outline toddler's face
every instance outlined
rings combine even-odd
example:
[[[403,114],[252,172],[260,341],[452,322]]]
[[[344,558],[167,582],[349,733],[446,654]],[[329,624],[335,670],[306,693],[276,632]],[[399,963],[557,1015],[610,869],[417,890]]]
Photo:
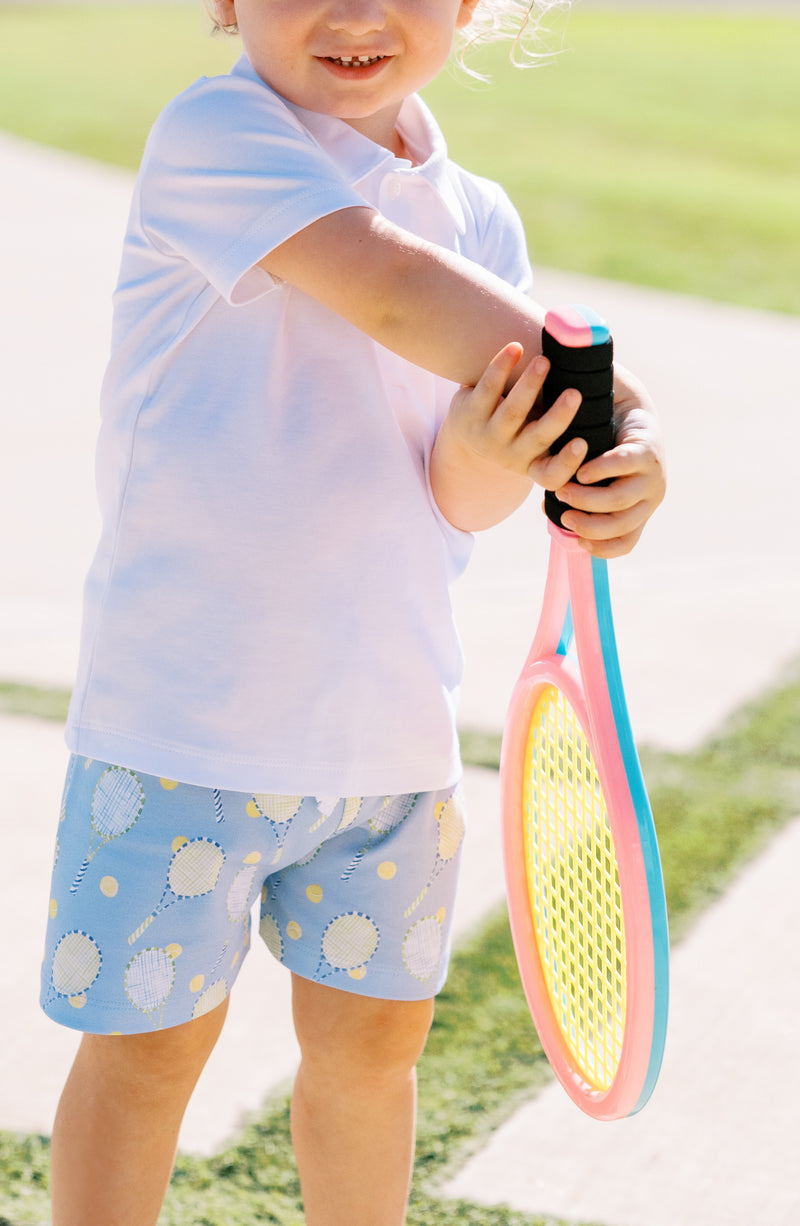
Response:
[[[256,71],[279,94],[300,107],[341,118],[377,142],[394,149],[396,120],[403,99],[432,80],[447,61],[455,31],[468,23],[478,0],[217,0],[216,11],[219,21],[237,21],[245,52]]]

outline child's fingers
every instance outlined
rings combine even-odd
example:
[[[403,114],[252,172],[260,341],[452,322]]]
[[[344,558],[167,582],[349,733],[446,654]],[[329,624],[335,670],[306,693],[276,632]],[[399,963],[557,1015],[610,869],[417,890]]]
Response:
[[[626,555],[632,550],[640,538],[644,529],[644,523],[632,531],[623,535],[600,541],[590,541],[583,538],[579,538],[580,545],[595,557],[609,560]]]
[[[493,435],[498,439],[504,439],[520,453],[529,453],[531,463],[546,454],[571,423],[581,403],[580,393],[573,389],[566,390],[546,413],[535,412],[550,365],[546,357],[539,355],[528,364],[505,395],[500,394],[522,353],[521,345],[513,343],[504,348],[491,362],[473,391],[480,409],[488,417]],[[556,466],[559,472],[566,473],[565,480],[575,471],[574,465]],[[582,449],[579,458],[586,452]]]
[[[475,385],[469,392],[471,405],[488,419],[502,401],[503,395],[509,379],[523,352],[523,346],[517,342],[510,342],[494,356]]]
[[[583,439],[575,439],[562,448],[557,454],[551,455],[548,449],[538,455],[528,464],[528,474],[543,488],[553,490],[563,487],[573,479],[585,456],[588,447]]]
[[[587,442],[580,437],[573,439],[553,454],[551,450],[572,422],[581,402],[580,394],[574,389],[569,389],[560,396],[549,410],[537,419],[527,423],[517,437],[515,445],[521,455],[525,456],[528,474],[540,485],[552,490],[571,480],[584,461],[587,451]]]
[[[550,366],[548,359],[542,355],[537,355],[519,375],[513,387],[509,389],[504,399],[497,404],[494,416],[494,424],[503,429],[510,437],[522,431],[533,414]]]
[[[601,481],[614,480],[642,472],[651,466],[649,457],[643,448],[633,444],[619,444],[615,447],[586,463],[580,471],[578,479],[582,484],[589,486]]]
[[[590,485],[584,483],[584,473],[590,464],[583,464],[565,487],[554,490],[559,499],[577,510],[592,514],[609,514],[623,511],[647,499],[649,493],[648,482],[642,474],[616,478],[608,485]]]
[[[615,513],[642,504],[648,507],[647,515],[651,514],[663,499],[666,490],[663,464],[656,453],[638,447],[623,445],[581,466],[570,484],[555,493],[560,499],[576,509],[590,513]],[[603,481],[607,484],[596,484]]]
[[[631,532],[644,525],[649,515],[649,506],[645,501],[641,501],[617,510],[603,510],[583,511],[571,506],[568,510],[563,512],[561,519],[563,527],[590,541],[605,541]]]

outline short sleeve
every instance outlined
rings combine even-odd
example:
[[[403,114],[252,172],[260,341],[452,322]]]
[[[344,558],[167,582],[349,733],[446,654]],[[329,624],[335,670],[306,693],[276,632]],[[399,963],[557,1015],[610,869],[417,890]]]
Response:
[[[253,266],[274,248],[316,220],[344,208],[367,205],[330,158],[277,95],[265,85],[244,75],[200,80],[171,103],[156,122],[147,143],[139,179],[140,223],[149,241],[166,254],[189,260],[224,298],[233,304],[255,298],[272,284],[266,273]]]
[[[529,293],[532,287],[533,277],[528,253],[526,236],[520,216],[505,191],[495,183],[495,204],[482,236],[482,265],[524,293]]]

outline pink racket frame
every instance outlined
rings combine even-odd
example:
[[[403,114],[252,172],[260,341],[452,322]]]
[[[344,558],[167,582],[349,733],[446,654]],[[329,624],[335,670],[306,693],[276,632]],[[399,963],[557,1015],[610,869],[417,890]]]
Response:
[[[595,584],[597,562],[578,545],[575,537],[547,521],[552,539],[542,614],[528,659],[514,689],[505,728],[501,764],[504,857],[510,920],[516,956],[528,1004],[546,1056],[568,1094],[583,1111],[599,1120],[614,1120],[634,1113],[648,1100],[660,1067],[661,1049],[654,1054],[654,1031],[659,1029],[656,1018],[656,978],[651,891],[647,878],[655,869],[646,863],[636,806],[629,782],[629,765],[617,731],[622,687],[614,702],[609,691]],[[604,793],[618,865],[627,957],[626,1018],[619,1065],[612,1084],[604,1091],[590,1085],[577,1069],[552,1008],[541,962],[529,897],[526,867],[523,786],[525,752],[532,713],[544,686],[555,685],[569,700],[584,729]],[[567,658],[564,636],[571,610],[579,669]],[[654,866],[660,882],[660,863]]]

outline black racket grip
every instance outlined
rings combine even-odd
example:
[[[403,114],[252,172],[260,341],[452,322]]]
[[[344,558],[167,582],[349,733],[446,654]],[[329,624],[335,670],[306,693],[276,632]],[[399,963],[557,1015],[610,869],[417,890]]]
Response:
[[[550,369],[544,383],[542,397],[543,407],[546,412],[566,389],[575,388],[584,397],[572,423],[551,447],[551,453],[556,454],[573,438],[584,438],[588,445],[587,462],[614,447],[613,344],[611,337],[598,340],[587,322],[586,328],[558,328],[560,333],[573,332],[569,339],[576,343],[567,344],[553,336],[546,323],[542,336],[543,353],[550,360]],[[548,313],[547,321],[554,327],[567,318],[573,326],[576,318],[585,312],[595,322],[598,317],[584,308],[572,306]],[[570,507],[555,497],[552,491],[545,491],[544,503],[546,514],[556,525],[561,526],[561,515]]]

